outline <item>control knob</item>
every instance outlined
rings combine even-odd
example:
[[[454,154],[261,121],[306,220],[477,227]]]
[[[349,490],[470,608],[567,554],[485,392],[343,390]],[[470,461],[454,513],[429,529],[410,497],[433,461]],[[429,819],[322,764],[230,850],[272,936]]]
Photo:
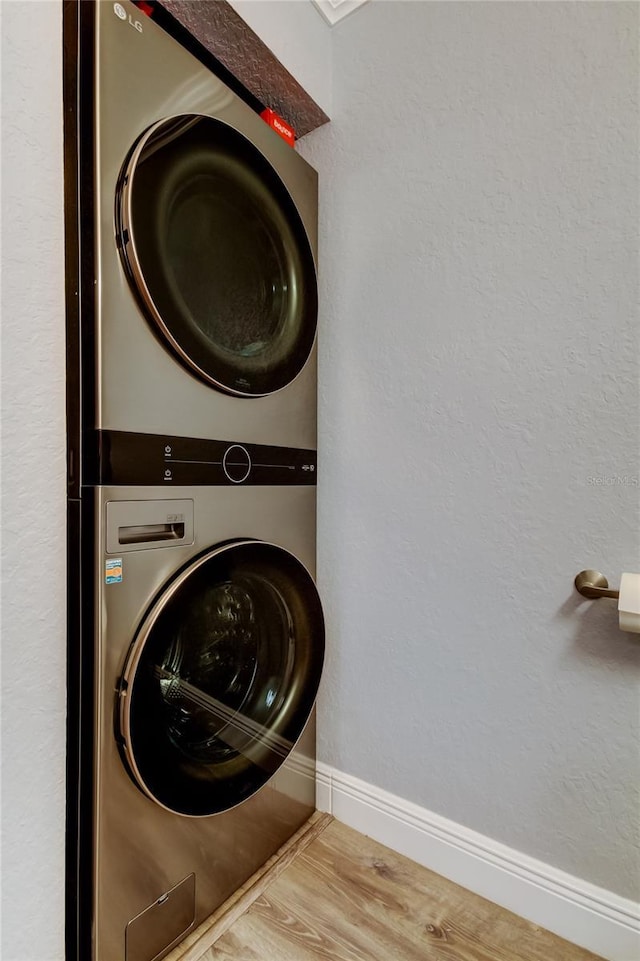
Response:
[[[251,459],[247,449],[240,445],[235,444],[228,447],[223,457],[222,464],[224,473],[230,482],[237,484],[244,482],[249,475],[251,468]]]

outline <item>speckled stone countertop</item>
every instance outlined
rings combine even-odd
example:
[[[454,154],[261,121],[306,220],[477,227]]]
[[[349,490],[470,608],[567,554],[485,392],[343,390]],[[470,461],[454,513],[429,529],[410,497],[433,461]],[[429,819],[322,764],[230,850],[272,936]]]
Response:
[[[237,78],[256,98],[282,116],[293,128],[299,138],[327,122],[330,119],[226,0],[205,3],[200,0],[161,0],[161,5]]]

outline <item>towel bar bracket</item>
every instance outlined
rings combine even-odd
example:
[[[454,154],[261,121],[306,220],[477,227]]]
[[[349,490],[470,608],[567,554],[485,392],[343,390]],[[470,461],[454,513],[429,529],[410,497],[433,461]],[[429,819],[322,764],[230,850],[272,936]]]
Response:
[[[619,591],[615,590],[609,588],[608,581],[606,577],[598,571],[590,570],[584,570],[577,575],[574,582],[576,590],[583,596],[590,599],[598,599],[602,597],[619,598]]]

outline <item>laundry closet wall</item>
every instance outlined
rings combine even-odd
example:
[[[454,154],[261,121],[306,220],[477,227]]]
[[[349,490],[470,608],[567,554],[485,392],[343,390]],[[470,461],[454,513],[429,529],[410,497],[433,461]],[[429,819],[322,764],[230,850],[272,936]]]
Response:
[[[330,125],[303,139],[298,149],[320,169],[322,289],[320,357],[320,577],[332,650],[319,710],[322,760],[630,897],[638,868],[631,851],[637,810],[629,785],[638,780],[637,647],[617,631],[612,605],[578,605],[569,580],[583,566],[599,566],[612,578],[638,564],[636,359],[639,345],[630,321],[636,298],[637,7],[633,4],[380,3],[376,0],[330,31],[335,83]],[[3,96],[3,498],[3,961],[61,961],[63,934],[65,551],[61,9],[59,3],[1,3]],[[269,3],[282,36],[299,37],[290,2]],[[295,74],[275,38],[270,46]]]
[[[319,445],[319,581],[327,611],[329,656],[319,713],[319,760],[629,899],[638,896],[639,638],[619,633],[614,602],[583,603],[571,584],[581,568],[601,568],[615,585],[622,570],[639,570],[638,238],[638,5],[625,3],[386,3],[375,0],[333,28],[333,122],[304,138],[299,149],[320,170],[321,282]]]
[[[64,874],[66,614],[65,595],[66,541],[64,237],[63,210],[62,4],[49,2],[1,4],[2,70],[2,690],[2,939],[0,954],[4,961],[59,961],[63,956]]]

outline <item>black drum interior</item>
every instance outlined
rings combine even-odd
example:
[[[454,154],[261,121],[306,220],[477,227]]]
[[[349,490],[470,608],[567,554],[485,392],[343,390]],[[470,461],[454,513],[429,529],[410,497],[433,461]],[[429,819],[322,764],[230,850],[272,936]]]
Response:
[[[313,255],[302,220],[283,182],[260,151],[236,130],[212,117],[185,115],[157,124],[140,139],[123,169],[117,194],[116,215],[119,244],[127,274],[147,318],[175,355],[195,374],[217,388],[242,396],[262,396],[283,388],[295,378],[305,364],[314,343],[317,318],[317,287]]]
[[[289,755],[309,718],[317,694],[324,654],[324,626],[320,602],[313,580],[301,563],[287,551],[261,542],[239,542],[214,551],[192,563],[178,579],[177,589],[169,588],[153,607],[129,652],[135,669],[125,671],[120,695],[122,737],[132,774],[144,791],[168,809],[183,815],[200,816],[222,812],[244,801],[262,787]]]

